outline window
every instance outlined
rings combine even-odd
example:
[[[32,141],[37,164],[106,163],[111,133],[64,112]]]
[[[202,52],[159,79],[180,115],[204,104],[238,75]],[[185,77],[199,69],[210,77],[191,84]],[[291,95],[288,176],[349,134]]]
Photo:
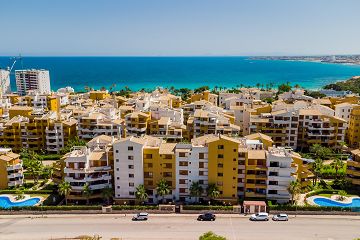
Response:
[[[218,173],[217,175],[218,177],[222,177],[223,175],[223,173]]]
[[[128,151],[133,151],[133,146],[128,146]]]
[[[154,167],[153,166],[153,163],[147,163],[147,167],[150,168]]]
[[[152,154],[145,154],[144,157],[146,159],[152,159]]]
[[[129,176],[128,174],[129,178],[134,178],[134,174],[129,174]]]
[[[204,168],[204,162],[199,162],[199,168]]]
[[[204,176],[204,171],[199,171],[199,176]]]
[[[116,159],[116,162],[119,162],[119,159]]]
[[[135,194],[133,193],[135,192],[131,191],[130,190],[129,195],[133,196]]]
[[[186,184],[186,180],[184,179],[179,179],[179,184]]]
[[[188,166],[188,162],[184,161],[179,161],[179,166]]]
[[[130,169],[134,169],[134,165],[128,165],[129,170]]]
[[[180,152],[179,155],[179,157],[186,157],[186,154],[184,152]]]
[[[133,182],[129,182],[129,187],[134,187],[134,183]]]
[[[199,159],[204,159],[204,153],[199,153]]]
[[[179,173],[179,175],[188,175],[188,171],[186,170],[180,170]]]
[[[218,158],[222,158],[221,159],[223,158],[223,154],[218,154]]]
[[[218,168],[223,168],[223,164],[222,163],[218,163]]]
[[[224,145],[218,145],[218,149],[224,149]]]
[[[128,160],[134,160],[134,157],[132,156],[128,156]]]
[[[116,168],[116,171],[119,171],[119,168]]]

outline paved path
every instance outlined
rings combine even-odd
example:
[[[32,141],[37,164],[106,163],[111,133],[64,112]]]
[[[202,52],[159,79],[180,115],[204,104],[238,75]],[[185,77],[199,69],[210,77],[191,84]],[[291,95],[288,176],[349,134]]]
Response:
[[[131,216],[117,215],[62,215],[34,216],[0,216],[0,240],[55,239],[67,237],[74,237],[85,234],[90,235],[99,234],[104,239],[108,239],[117,237],[123,240],[145,239],[149,240],[162,239],[196,239],[203,233],[211,230],[220,235],[226,236],[228,240],[247,240],[251,239],[282,240],[308,240],[312,239],[321,240],[352,240],[360,236],[360,216],[304,216],[290,217],[289,222],[250,222],[247,217],[236,215],[218,215],[216,222],[196,222],[196,215],[162,215],[150,215],[150,219],[146,222],[131,222]]]

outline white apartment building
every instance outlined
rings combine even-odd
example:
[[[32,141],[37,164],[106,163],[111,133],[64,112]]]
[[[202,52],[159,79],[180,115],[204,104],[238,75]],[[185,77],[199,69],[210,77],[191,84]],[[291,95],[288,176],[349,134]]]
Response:
[[[10,72],[8,70],[0,69],[0,90],[2,93],[2,95],[11,93],[10,78]]]
[[[335,116],[343,119],[347,121],[347,125],[349,123],[350,119],[351,112],[355,104],[353,104],[345,102],[345,103],[336,104],[334,107],[335,107]]]
[[[118,200],[129,203],[134,203],[136,199],[135,194],[136,189],[140,184],[144,184],[143,152],[143,150],[146,140],[135,137],[129,137],[127,138],[118,140],[113,144],[114,158],[114,174],[115,196],[115,200]]]
[[[201,143],[194,140],[193,144],[177,144],[175,149],[176,165],[176,179],[175,200],[183,202],[195,202],[199,199],[196,199],[190,195],[190,188],[193,182],[198,182],[201,186],[203,190],[203,196],[201,196],[199,200],[202,198],[206,197],[206,189],[208,185],[208,147]]]
[[[97,146],[93,148],[84,147],[74,147],[73,151],[64,156],[64,161],[65,165],[64,172],[65,176],[64,180],[70,183],[72,189],[68,199],[71,200],[83,200],[87,198],[83,194],[84,186],[87,184],[92,192],[90,198],[101,198],[101,192],[103,189],[112,187],[112,181],[110,160],[111,152],[109,147],[103,147]]]
[[[268,169],[267,172],[267,189],[266,196],[268,200],[273,200],[279,203],[287,203],[292,198],[288,190],[291,181],[293,181],[296,179],[291,175],[296,172],[296,168],[292,166],[292,157],[288,149],[277,147],[279,148],[272,147],[267,151],[266,165]]]
[[[24,70],[16,70],[15,72],[17,91],[19,95],[26,95],[29,90],[35,90],[39,92],[41,94],[49,94],[51,93],[50,82],[50,78],[49,71],[47,70],[28,69]]]

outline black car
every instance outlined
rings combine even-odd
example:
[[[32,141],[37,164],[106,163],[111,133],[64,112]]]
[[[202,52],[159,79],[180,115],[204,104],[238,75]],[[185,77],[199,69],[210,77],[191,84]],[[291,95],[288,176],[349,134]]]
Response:
[[[215,221],[216,217],[214,214],[210,213],[206,213],[199,215],[197,219],[199,221]]]

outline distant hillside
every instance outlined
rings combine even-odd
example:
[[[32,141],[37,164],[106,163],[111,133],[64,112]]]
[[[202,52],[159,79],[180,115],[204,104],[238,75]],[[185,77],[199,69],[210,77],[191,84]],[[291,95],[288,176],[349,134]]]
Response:
[[[351,92],[360,94],[360,76],[355,76],[357,77],[352,77],[352,78],[348,80],[335,83],[329,84],[323,87],[325,89],[332,89],[338,91],[353,91]]]

